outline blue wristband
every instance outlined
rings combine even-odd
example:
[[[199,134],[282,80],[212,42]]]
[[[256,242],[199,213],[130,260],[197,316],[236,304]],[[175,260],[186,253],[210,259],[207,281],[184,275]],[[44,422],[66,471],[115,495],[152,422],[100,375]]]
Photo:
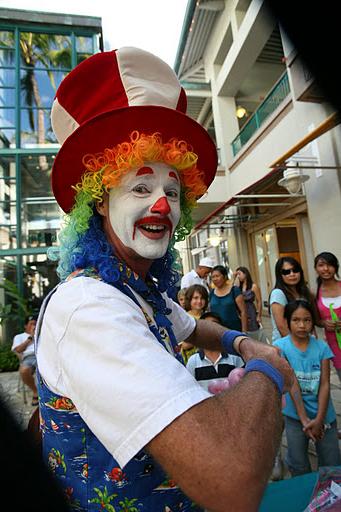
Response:
[[[229,353],[227,354],[239,356],[241,355],[235,350],[233,343],[235,339],[236,338],[240,336],[249,337],[244,333],[239,331],[233,330],[229,330],[224,333],[222,337],[221,342],[223,347],[223,351]]]
[[[257,359],[253,359],[248,361],[245,367],[245,373],[253,371],[257,371],[262,373],[272,380],[275,385],[276,385],[280,395],[280,397],[283,393],[284,383],[284,379],[282,375],[278,370],[265,360]]]

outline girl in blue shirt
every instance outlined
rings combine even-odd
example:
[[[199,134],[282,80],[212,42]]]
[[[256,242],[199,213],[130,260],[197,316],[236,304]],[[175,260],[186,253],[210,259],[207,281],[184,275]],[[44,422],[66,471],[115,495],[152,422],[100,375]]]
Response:
[[[294,370],[296,377],[295,382],[290,392],[286,394],[286,404],[283,410],[288,447],[286,461],[292,476],[303,474],[312,471],[308,455],[309,438],[315,443],[319,466],[326,466],[341,465],[341,460],[337,435],[336,414],[330,396],[330,359],[334,356],[327,344],[311,335],[314,324],[314,311],[312,305],[305,300],[299,299],[288,303],[285,307],[284,316],[288,324],[289,334],[273,343],[279,348]]]

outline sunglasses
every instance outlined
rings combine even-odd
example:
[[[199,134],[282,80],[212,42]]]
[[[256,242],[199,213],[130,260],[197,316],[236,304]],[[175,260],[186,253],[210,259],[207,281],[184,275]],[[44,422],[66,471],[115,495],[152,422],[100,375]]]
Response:
[[[292,273],[296,274],[299,273],[300,273],[300,269],[296,268],[292,268],[288,269],[283,269],[281,270],[281,274],[284,276],[286,276]]]

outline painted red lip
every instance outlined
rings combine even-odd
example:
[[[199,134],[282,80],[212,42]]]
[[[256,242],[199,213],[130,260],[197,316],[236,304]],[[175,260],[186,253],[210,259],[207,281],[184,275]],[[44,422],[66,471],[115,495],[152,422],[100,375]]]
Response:
[[[148,216],[150,217],[145,217],[135,222],[134,228],[133,239],[135,239],[135,234],[136,228],[142,228],[140,230],[143,235],[150,239],[159,239],[163,238],[168,229],[170,238],[172,231],[172,223],[168,217],[160,217]],[[166,230],[158,232],[153,232],[144,230],[143,227],[145,224],[160,225],[165,226]]]

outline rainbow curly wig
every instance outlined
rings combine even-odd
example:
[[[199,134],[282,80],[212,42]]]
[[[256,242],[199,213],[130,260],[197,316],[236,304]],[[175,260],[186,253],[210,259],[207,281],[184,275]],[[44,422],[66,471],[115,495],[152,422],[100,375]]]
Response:
[[[169,249],[164,257],[155,261],[150,270],[153,276],[165,282],[161,288],[166,288],[176,280],[174,265],[174,243],[185,239],[192,229],[191,211],[196,206],[197,198],[203,195],[207,190],[203,174],[196,166],[198,157],[184,140],[172,139],[164,143],[159,133],[148,135],[133,131],[130,136],[130,141],[121,143],[114,147],[105,149],[102,153],[88,154],[83,157],[85,171],[80,182],[75,187],[76,193],[74,206],[69,215],[65,217],[66,224],[59,237],[60,244],[58,273],[62,280],[78,268],[94,267],[106,282],[111,282],[115,281],[114,275],[109,276],[112,265],[112,250],[101,229],[101,219],[95,208],[95,203],[103,201],[103,194],[108,192],[112,188],[118,186],[121,180],[131,169],[142,166],[149,162],[162,162],[174,168],[178,171],[181,183],[181,218],[172,238]]]

